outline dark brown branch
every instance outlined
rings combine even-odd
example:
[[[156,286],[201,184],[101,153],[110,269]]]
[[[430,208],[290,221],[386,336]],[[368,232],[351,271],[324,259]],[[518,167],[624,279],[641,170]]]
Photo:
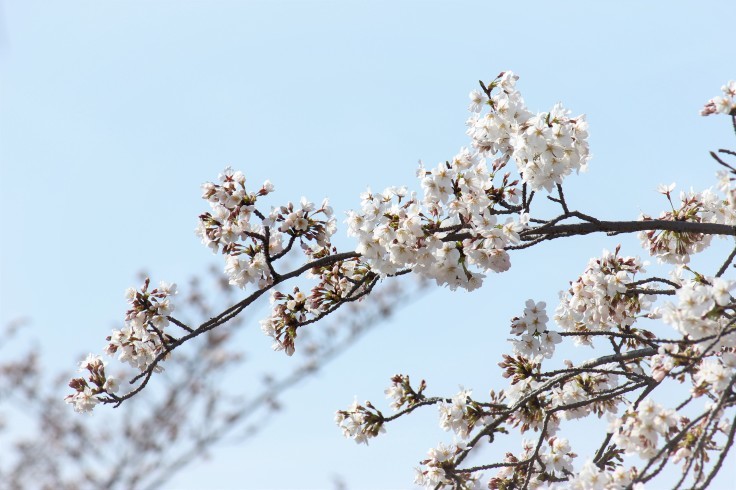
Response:
[[[636,286],[645,284],[653,282],[658,282],[666,284],[671,286],[676,289],[680,289],[680,285],[670,280],[663,278],[655,277],[651,277],[653,278],[649,278],[631,282],[626,285],[629,286]]]
[[[440,402],[445,402],[450,403],[452,399],[447,399],[440,397],[432,397],[430,398],[426,398],[409,406],[406,408],[399,411],[393,415],[388,417],[382,417],[382,423],[390,422],[406,414],[410,413],[416,409],[423,406],[427,406],[436,404]]]
[[[736,236],[736,228],[724,224],[661,220],[634,221],[604,221],[557,225],[545,229],[540,231],[534,228],[522,231],[520,235],[534,240],[539,234],[551,238],[561,235],[571,234],[576,235],[582,235],[599,232],[608,232],[627,233],[643,231],[658,230],[677,232],[698,233],[710,235],[719,235]]]
[[[736,173],[736,169],[732,166],[719,157],[715,152],[711,151],[710,154],[713,159],[718,163],[723,166],[729,169],[732,173]],[[728,150],[724,150],[722,149],[718,151],[720,152],[729,154],[733,154]]]
[[[115,407],[119,406],[123,401],[130,398],[140,392],[147,384],[157,365],[171,352],[187,341],[225,323],[236,316],[244,309],[255,301],[266,292],[282,282],[300,275],[309,270],[334,264],[349,259],[361,256],[355,252],[347,252],[328,256],[315,260],[277,278],[269,285],[256,291],[246,298],[227,309],[218,315],[203,323],[197,328],[188,334],[166,345],[163,351],[158,354],[147,368],[131,380],[130,385],[144,378],[138,387],[122,396],[115,396]]]
[[[698,490],[702,489],[705,490],[709,486],[713,479],[720,470],[724,462],[727,455],[733,444],[736,431],[736,417],[732,418],[731,427],[727,439],[723,449],[720,454],[718,460],[707,477],[706,481],[703,484]]]
[[[541,430],[533,453],[530,459],[529,467],[527,468],[525,480],[522,486],[522,490],[527,490],[533,472],[535,460],[539,462],[544,472],[544,465],[539,457],[539,452],[546,436],[548,426],[551,415],[547,413],[544,418],[543,425]]]
[[[536,388],[532,390],[499,415],[495,420],[487,425],[467,443],[467,448],[460,454],[456,460],[456,465],[464,460],[483,437],[490,436],[503,423],[507,420],[509,416],[520,408],[524,406],[531,400],[548,390],[557,384],[575,376],[578,374],[562,373],[542,383]],[[580,370],[578,369],[593,368],[606,364],[638,359],[656,354],[657,348],[643,348],[620,354],[603,356],[583,363],[573,369]]]
[[[182,322],[175,318],[171,316],[167,316],[166,318],[172,323],[189,332],[193,332],[194,330]]]
[[[720,415],[720,411],[731,392],[732,388],[736,382],[736,375],[733,375],[727,387],[723,391],[717,404],[710,410],[702,431],[699,436],[693,452],[694,456],[703,451],[706,440],[710,438],[707,428],[713,422],[718,423],[717,419]],[[688,473],[691,466],[696,457],[692,457],[683,473]]]
[[[715,277],[721,277],[725,272],[736,256],[736,247],[734,247],[734,248],[726,259],[721,267],[716,274]]]
[[[637,288],[627,289],[627,293],[635,294],[658,295],[675,295],[677,290],[669,290],[651,289]]]
[[[674,221],[657,219],[636,221],[589,221],[581,223],[565,224],[556,224],[560,221],[572,217],[583,217],[582,213],[572,212],[567,215],[561,215],[542,226],[529,228],[518,233],[522,240],[536,244],[542,241],[571,236],[580,236],[595,233],[629,233],[654,230],[711,235],[736,236],[736,227],[714,223],[702,223],[686,221]],[[471,234],[466,232],[447,235],[442,241],[459,241],[475,237]],[[516,246],[508,246],[508,250],[527,248],[528,244]]]

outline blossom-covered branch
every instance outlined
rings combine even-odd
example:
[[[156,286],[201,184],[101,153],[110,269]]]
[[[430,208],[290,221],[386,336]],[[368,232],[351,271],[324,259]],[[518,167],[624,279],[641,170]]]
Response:
[[[637,233],[644,248],[657,262],[675,267],[668,277],[646,276],[646,264],[637,257],[621,255],[619,248],[590,260],[585,270],[562,294],[553,318],[561,330],[551,330],[545,303],[528,300],[522,315],[511,320],[511,350],[499,365],[511,384],[484,400],[473,398],[469,389],[452,396],[425,396],[426,383],[413,388],[407,375],[395,375],[388,392],[398,413],[387,417],[369,401],[338,412],[337,421],[346,435],[364,443],[383,432],[386,424],[430,405],[440,406],[442,427],[455,433],[459,440],[432,450],[417,472],[417,483],[431,487],[473,488],[482,469],[501,469],[490,480],[490,488],[556,487],[591,488],[639,487],[661,473],[667,463],[680,464],[684,475],[696,486],[711,478],[721,464],[704,469],[714,454],[722,462],[734,437],[726,413],[736,402],[733,392],[736,362],[734,281],[724,277],[736,254],[732,252],[710,276],[689,268],[691,257],[709,247],[713,236],[736,236],[736,170],[727,160],[736,153],[724,149],[711,155],[722,167],[716,189],[684,192],[673,198],[674,184],[659,186],[669,208],[654,218],[643,214],[636,220],[602,220],[577,209],[563,190],[565,178],[587,169],[589,162],[588,128],[584,115],[574,116],[559,103],[547,112],[532,113],[526,106],[512,72],[505,72],[471,93],[470,117],[466,125],[471,144],[434,168],[418,167],[421,193],[400,186],[362,194],[360,209],[347,212],[348,234],[358,240],[354,251],[339,252],[330,241],[338,226],[327,199],[318,206],[304,198],[265,210],[261,201],[275,190],[269,181],[249,192],[244,174],[227,168],[217,183],[204,183],[202,196],[211,208],[200,216],[196,233],[207,247],[223,256],[229,283],[250,292],[243,300],[196,327],[172,317],[174,287],[165,283],[150,291],[148,280],[140,290],[127,293],[131,305],[124,329],[111,334],[107,350],[140,371],[130,382],[137,385],[126,394],[117,395],[100,359],[92,355],[81,366],[89,374],[71,381],[75,393],[66,398],[79,411],[89,411],[97,402],[119,404],[140,392],[178,347],[238,316],[270,290],[273,313],[260,322],[263,332],[274,339],[274,349],[292,355],[305,328],[351,303],[369,296],[379,283],[410,272],[452,289],[477,290],[489,272],[501,273],[511,268],[511,255],[549,240],[597,233]],[[562,422],[607,414],[612,418],[599,450],[575,471],[570,442],[558,434]],[[508,453],[504,461],[464,468],[460,466],[486,438],[493,442],[514,430],[538,433],[516,454]],[[570,337],[576,345],[610,348],[610,352],[587,362],[551,366],[559,344]],[[729,114],[736,128],[736,84],[728,82],[721,95],[707,103],[702,114]],[[685,400],[669,409],[650,398],[667,381],[683,386]],[[301,252],[303,265],[290,270],[282,269],[283,260]],[[622,466],[622,454],[634,454],[644,463]],[[301,281],[287,292],[274,289],[288,280]],[[680,413],[685,406],[697,413],[693,419]],[[695,399],[710,400],[696,409]],[[184,332],[171,334],[170,323]],[[664,323],[670,334],[656,331]]]
[[[563,213],[552,219],[531,218],[518,235],[521,243],[504,249],[523,249],[549,239],[596,232],[619,233],[639,232],[643,247],[661,263],[677,266],[668,278],[645,276],[645,265],[638,257],[621,257],[618,249],[591,260],[582,275],[562,295],[553,318],[562,331],[549,329],[545,303],[528,300],[523,315],[511,319],[512,355],[504,355],[500,367],[511,385],[485,399],[473,397],[471,390],[463,389],[454,396],[428,396],[425,380],[414,390],[407,375],[395,375],[387,393],[397,414],[387,417],[369,401],[338,412],[337,421],[346,436],[364,443],[386,431],[386,425],[413,412],[415,408],[439,405],[440,428],[454,433],[455,441],[432,448],[417,470],[415,483],[430,488],[476,488],[484,471],[492,470],[489,488],[640,488],[662,474],[667,465],[680,466],[680,477],[672,485],[706,488],[721,468],[734,440],[736,365],[736,301],[731,295],[736,282],[723,278],[736,254],[731,252],[713,277],[698,273],[687,266],[692,255],[707,248],[712,235],[734,236],[734,202],[731,184],[736,171],[726,163],[728,171],[719,173],[721,197],[714,191],[682,193],[677,206],[670,197],[675,185],[660,186],[672,209],[655,219],[643,215],[639,221],[604,221],[571,210],[560,185],[551,200],[561,206]],[[597,451],[576,467],[570,440],[561,435],[563,423],[592,416],[608,416],[610,422]],[[520,452],[508,452],[503,461],[464,466],[463,462],[486,443],[503,444],[515,430],[522,435],[535,431],[534,439],[523,439]],[[563,368],[543,369],[564,338],[572,338],[576,345],[595,346],[597,353],[607,344],[612,352],[578,364],[565,360]],[[684,399],[668,408],[652,400],[670,381],[678,385]],[[457,240],[473,240],[472,228],[460,223],[453,231]],[[736,107],[732,82],[723,89],[730,107]],[[675,335],[655,332],[660,322],[674,329]],[[675,296],[675,300],[656,305],[659,297]],[[526,196],[519,212],[531,210]],[[562,223],[576,217],[578,223]],[[726,162],[714,154],[721,166]]]
[[[42,377],[49,372],[40,365],[41,356],[22,348],[23,339],[31,332],[20,331],[21,338],[13,338],[14,327],[2,332],[0,375],[1,405],[6,425],[0,428],[0,436],[8,449],[0,466],[0,478],[8,488],[76,488],[147,489],[160,488],[229,438],[247,446],[255,435],[267,430],[280,419],[292,388],[308,382],[333,359],[342,355],[397,309],[405,308],[421,297],[426,288],[408,278],[372,292],[371,301],[348,306],[313,330],[300,337],[301,352],[286,371],[268,373],[254,363],[251,352],[243,352],[243,342],[256,333],[242,330],[246,324],[244,316],[237,317],[224,329],[212,330],[177,351],[177,355],[166,362],[166,370],[156,375],[162,379],[156,389],[146,390],[125,404],[125,410],[102,418],[81,418],[59,405],[59,379],[47,380]],[[177,314],[188,321],[211,317],[221,305],[232,301],[237,289],[218,279],[195,279],[180,289]],[[133,369],[127,366],[113,371],[119,380]],[[225,382],[236,374],[245,384]]]

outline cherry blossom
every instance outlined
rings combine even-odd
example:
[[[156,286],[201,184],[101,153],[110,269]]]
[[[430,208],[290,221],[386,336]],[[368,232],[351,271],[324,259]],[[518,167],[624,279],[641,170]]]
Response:
[[[723,95],[715,97],[708,102],[701,111],[701,115],[705,116],[718,113],[723,114],[729,114],[733,115],[736,111],[736,81],[731,80],[725,85],[721,87]]]
[[[546,302],[535,302],[531,299],[526,301],[526,306],[523,317],[516,317],[512,319],[511,329],[511,333],[521,337],[518,339],[512,339],[511,342],[513,346],[514,353],[529,358],[535,358],[540,357],[551,358],[554,353],[555,345],[562,341],[561,336],[556,332],[547,330],[547,323],[549,319],[546,313]]]

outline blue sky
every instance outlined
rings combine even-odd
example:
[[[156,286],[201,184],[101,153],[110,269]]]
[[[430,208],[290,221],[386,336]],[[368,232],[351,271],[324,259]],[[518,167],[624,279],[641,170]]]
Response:
[[[700,190],[713,184],[715,168],[706,152],[734,144],[726,119],[698,117],[699,107],[734,76],[733,35],[722,21],[726,2],[482,2],[68,1],[6,0],[2,5],[0,48],[0,199],[6,221],[0,240],[0,322],[29,315],[49,370],[73,367],[82,353],[99,351],[110,328],[124,314],[123,290],[137,282],[136,273],[143,267],[155,278],[181,282],[216,260],[193,236],[196,217],[206,206],[199,198],[199,185],[229,165],[244,171],[251,183],[270,179],[276,186],[275,201],[330,198],[338,215],[359,205],[359,192],[396,184],[419,188],[414,175],[418,159],[433,167],[466,145],[467,94],[478,82],[510,68],[520,75],[519,87],[531,110],[548,110],[556,101],[589,118],[592,159],[588,174],[568,178],[567,195],[575,207],[600,217],[635,219],[641,210],[656,214],[665,203],[655,191],[657,184],[673,182]],[[496,368],[509,322],[530,296],[554,306],[558,291],[582,271],[588,258],[622,241],[625,254],[642,254],[635,240],[586,237],[513,255],[511,272],[489,278],[484,288],[471,294],[435,290],[422,304],[403,311],[316,378],[285,397],[286,414],[248,446],[227,446],[183,472],[166,488],[325,488],[338,473],[351,488],[409,488],[413,468],[433,444],[449,437],[438,429],[434,410],[421,423],[390,427],[387,439],[365,448],[343,439],[332,421],[334,410],[347,406],[355,396],[379,401],[391,375],[398,371],[425,378],[439,391],[454,392],[460,383],[481,393],[501,385]],[[268,341],[258,333],[250,350],[268,350]],[[352,246],[341,227],[339,244],[346,249]],[[263,362],[281,363],[270,352]]]

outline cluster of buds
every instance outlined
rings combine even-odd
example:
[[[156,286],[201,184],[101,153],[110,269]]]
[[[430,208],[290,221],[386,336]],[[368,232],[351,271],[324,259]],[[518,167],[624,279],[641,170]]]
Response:
[[[117,392],[119,387],[117,379],[111,376],[107,376],[105,372],[105,364],[99,356],[89,354],[86,359],[81,362],[79,366],[79,372],[87,371],[89,375],[86,379],[83,377],[73,378],[68,385],[76,392],[66,396],[65,401],[73,406],[75,411],[80,413],[91,412],[95,405],[99,403],[103,398],[107,398],[109,394],[113,394]]]
[[[647,310],[651,305],[651,296],[643,294],[632,294],[627,292],[630,283],[634,282],[636,274],[645,272],[644,265],[638,257],[619,257],[619,247],[612,253],[604,249],[601,258],[592,258],[583,273],[571,286],[569,290],[560,294],[560,302],[556,311],[555,320],[566,331],[584,333],[588,331],[608,331],[614,328],[624,329],[631,326],[641,312]],[[582,335],[576,337],[575,343],[591,345],[591,338]]]
[[[296,286],[292,294],[284,294],[275,290],[271,296],[271,301],[274,305],[271,316],[260,321],[261,330],[267,335],[274,339],[273,350],[282,350],[290,357],[294,352],[298,326],[305,321],[311,306],[306,295]]]
[[[522,381],[535,378],[540,373],[541,363],[527,357],[519,355],[512,356],[503,353],[503,361],[497,364],[503,369],[503,378],[511,378],[511,384],[514,385]]]
[[[509,407],[513,406],[515,410],[509,417],[509,423],[515,427],[519,426],[522,433],[530,429],[537,430],[542,427],[545,416],[544,408],[548,404],[544,393],[536,391],[541,383],[537,380],[541,370],[541,363],[520,355],[513,357],[503,353],[503,361],[498,364],[503,370],[502,377],[511,379],[511,384],[502,393],[502,399]],[[552,414],[548,422],[547,429],[547,434],[554,434],[558,425],[558,414]]]
[[[342,431],[345,437],[354,439],[356,443],[363,443],[367,445],[370,438],[377,437],[379,433],[385,433],[384,423],[385,419],[381,412],[377,409],[368,401],[365,402],[365,406],[360,405],[356,401],[346,410],[337,410],[335,417],[335,421]]]
[[[310,277],[317,278],[319,283],[312,287],[309,300],[311,311],[326,311],[342,303],[345,299],[358,296],[365,292],[371,281],[376,277],[366,262],[358,259],[348,259],[339,261],[330,265],[312,268],[309,273]],[[329,249],[324,249],[312,257],[316,259],[327,257],[330,253]],[[332,255],[337,253],[333,246]]]
[[[508,408],[513,408],[513,412],[509,415],[508,422],[512,427],[519,427],[521,434],[531,429],[538,432],[543,426],[547,415],[546,410],[549,405],[548,393],[538,389],[542,383],[539,379],[541,371],[541,358],[539,362],[521,355],[511,356],[503,353],[503,361],[498,364],[503,370],[502,377],[512,379],[509,386],[501,392],[498,400],[504,402]],[[546,433],[553,436],[558,430],[560,419],[557,413],[550,412],[546,425]],[[492,399],[495,393],[491,392]]]
[[[470,111],[476,113],[468,121],[468,135],[473,139],[473,145],[483,157],[490,157],[499,154],[498,161],[506,162],[512,157],[515,161],[522,179],[533,190],[544,189],[549,192],[573,171],[578,172],[587,168],[589,153],[587,123],[584,116],[569,117],[570,112],[558,103],[552,110],[534,115],[527,109],[516,84],[517,76],[509,71],[503,73],[485,88],[485,93],[474,91],[470,94],[471,102]],[[484,107],[488,107],[488,113],[482,113]]]
[[[168,316],[174,309],[169,298],[177,293],[176,284],[170,284],[162,281],[157,288],[148,291],[151,280],[147,278],[140,290],[129,288],[126,292],[126,297],[131,308],[126,312],[125,325],[121,330],[113,330],[111,336],[107,337],[108,343],[104,351],[111,356],[118,353],[120,361],[124,362],[141,371],[146,370],[153,361],[163,353],[168,352],[168,345],[172,342],[172,338],[164,330],[170,324]],[[162,371],[158,364],[154,370]]]

